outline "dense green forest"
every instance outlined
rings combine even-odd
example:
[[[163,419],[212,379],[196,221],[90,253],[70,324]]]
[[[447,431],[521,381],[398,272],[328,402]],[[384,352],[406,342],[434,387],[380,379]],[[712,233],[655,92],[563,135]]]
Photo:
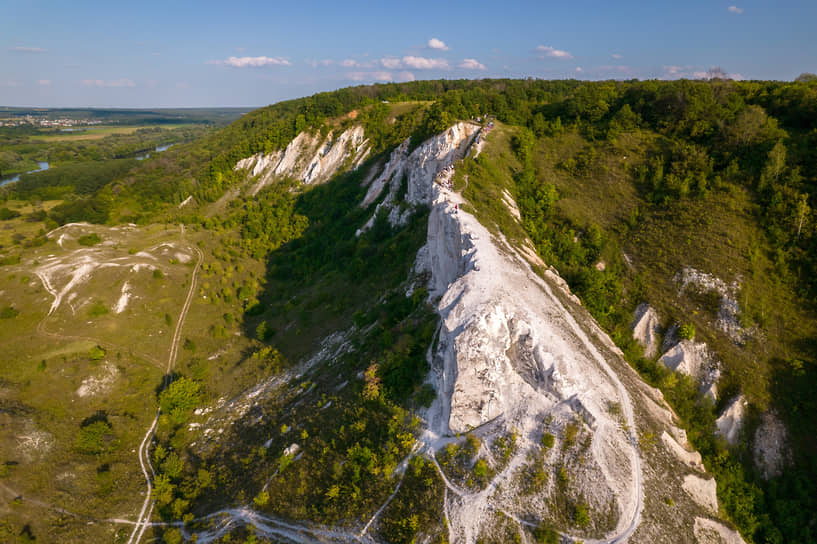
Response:
[[[817,329],[817,81],[549,81],[529,80],[429,81],[356,87],[276,104],[245,115],[227,127],[167,150],[158,160],[139,162],[110,156],[106,167],[90,172],[63,170],[35,173],[0,192],[2,199],[62,199],[47,215],[57,225],[71,221],[147,223],[179,218],[217,233],[239,231],[227,251],[268,261],[267,287],[254,303],[246,305],[248,323],[264,341],[277,342],[274,334],[289,318],[307,319],[305,328],[315,327],[310,311],[326,302],[321,282],[342,282],[352,307],[356,302],[353,277],[365,269],[374,279],[385,268],[383,258],[417,247],[421,214],[402,238],[381,222],[368,236],[349,241],[360,212],[342,209],[360,200],[359,180],[351,177],[338,186],[301,193],[272,188],[255,199],[237,200],[221,218],[176,210],[176,205],[191,194],[200,203],[214,202],[244,179],[232,170],[238,159],[283,148],[301,130],[326,131],[330,125],[363,124],[378,156],[409,136],[415,144],[460,120],[491,114],[513,132],[514,164],[490,164],[476,160],[467,165],[475,176],[510,170],[525,232],[546,262],[555,266],[645,379],[663,390],[717,479],[720,503],[745,537],[753,542],[811,542],[817,540],[817,440],[813,423],[817,414]],[[628,331],[634,307],[645,300],[659,306],[680,266],[694,264],[741,280],[741,326],[761,332],[741,346],[706,328],[714,308],[706,299],[681,307],[664,304],[665,315],[690,326],[716,351],[726,367],[720,404],[702,403],[693,382],[668,373],[634,344]],[[408,308],[388,308],[392,317],[362,351],[394,363],[379,370],[385,393],[370,401],[400,420],[405,403],[417,402],[418,342],[429,340],[425,309],[416,301]],[[749,445],[729,448],[712,433],[717,412],[738,390],[746,394],[756,412],[776,408],[791,432],[792,462],[781,476],[765,481],[754,470]],[[412,426],[402,420],[393,429],[380,420],[370,422],[390,442]],[[392,105],[402,101],[417,104],[386,124]],[[388,342],[403,333],[411,338],[399,353],[391,353]],[[305,302],[300,314],[288,305],[293,284]],[[281,322],[262,320],[265,304],[273,306]],[[334,506],[324,496],[325,520],[335,519]],[[375,322],[362,306],[356,317],[363,325]],[[335,462],[310,451],[312,464]],[[352,438],[325,436],[321,440],[339,440],[352,449]],[[184,497],[173,488],[165,506]],[[172,441],[174,426],[169,424],[162,439]],[[352,409],[341,399],[336,408],[341,412]],[[637,266],[629,266],[624,255],[636,256]],[[382,285],[392,287],[397,280],[388,276]],[[292,509],[308,508],[306,497]],[[14,259],[13,246],[1,257]],[[329,191],[332,204],[320,200]],[[336,218],[343,228],[328,227]],[[321,476],[331,486],[332,473]],[[282,481],[297,477],[285,472]]]

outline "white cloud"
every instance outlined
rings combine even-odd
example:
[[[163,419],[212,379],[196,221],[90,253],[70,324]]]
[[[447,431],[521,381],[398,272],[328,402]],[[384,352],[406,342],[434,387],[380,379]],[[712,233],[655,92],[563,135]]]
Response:
[[[314,68],[321,66],[326,67],[335,64],[335,61],[331,59],[323,59],[319,60],[313,59],[308,59],[304,62]]]
[[[43,86],[48,86],[52,84],[51,80],[46,79],[42,79],[37,81],[38,85]]]
[[[612,59],[619,60],[623,58],[623,55],[615,53],[610,55]]]
[[[351,72],[346,75],[353,81],[378,81],[389,82],[394,80],[392,73],[387,71],[379,71],[363,72],[357,71],[359,72]]]
[[[460,68],[470,70],[486,70],[486,66],[475,59],[465,59],[457,66]]]
[[[450,48],[442,41],[436,38],[433,38],[428,41],[427,47],[432,49],[446,51]]]
[[[131,88],[136,86],[135,82],[126,78],[122,78],[117,80],[98,80],[87,79],[82,81],[83,85],[88,87],[111,88]]]
[[[448,62],[444,59],[434,59],[422,57],[408,56],[404,56],[402,59],[402,63],[409,68],[420,69],[448,69],[449,67]]]
[[[46,53],[48,49],[37,47],[17,46],[10,48],[10,51],[21,53]]]
[[[405,81],[415,81],[415,76],[412,72],[406,71],[395,72],[374,70],[376,71],[356,71],[347,73],[347,77],[351,80],[361,82],[377,81],[382,82]]]
[[[412,72],[406,71],[401,71],[396,74],[395,80],[398,81],[413,81],[415,80],[415,76]]]
[[[387,57],[380,60],[382,66],[388,69],[396,69],[401,67],[401,63],[400,59],[391,57]]]
[[[351,67],[362,68],[377,68],[377,61],[360,61],[352,59],[345,59],[339,62],[340,66],[347,68],[353,68]],[[395,68],[400,66],[385,66],[388,68]]]
[[[745,11],[743,9],[738,7],[734,5],[727,7],[728,12],[735,14],[741,14]]]
[[[536,52],[542,53],[542,57],[547,57],[563,59],[572,59],[573,55],[567,51],[561,50],[556,49],[550,46],[540,45],[536,47]]]
[[[239,68],[252,67],[261,67],[271,65],[275,65],[290,66],[291,64],[287,59],[280,57],[269,57],[265,56],[251,57],[238,57],[232,56],[225,60],[214,60],[208,61],[208,64],[220,64]]]
[[[593,72],[605,74],[612,73],[618,73],[624,75],[629,75],[633,76],[636,72],[631,66],[623,65],[603,65],[594,67]]]
[[[582,67],[578,66],[577,66],[575,70],[577,72],[581,72],[583,71]]]
[[[5,87],[10,88],[19,87],[21,86],[20,82],[19,82],[15,80],[8,80],[4,81],[0,81],[0,87]]]
[[[742,75],[738,73],[728,73],[720,67],[712,67],[707,70],[694,66],[686,66],[664,65],[662,79],[702,79],[706,80],[715,79],[729,79],[738,81],[743,79]]]

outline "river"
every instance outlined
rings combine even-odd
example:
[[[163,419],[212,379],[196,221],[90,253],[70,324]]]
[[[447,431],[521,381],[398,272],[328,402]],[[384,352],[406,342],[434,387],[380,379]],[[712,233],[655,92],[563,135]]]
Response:
[[[32,173],[49,169],[49,163],[46,161],[37,161],[38,168],[25,173]],[[16,175],[8,178],[4,178],[0,180],[0,186],[6,185],[6,184],[18,181],[20,179],[21,173]]]
[[[46,161],[37,161],[38,167],[39,168],[26,172],[28,174],[49,169],[49,163]],[[18,174],[11,177],[0,179],[0,186],[15,182],[19,180],[22,174]],[[153,152],[159,153],[164,151],[175,144],[171,143],[157,146],[154,148]],[[150,152],[134,157],[138,160],[143,160],[150,157]]]
[[[155,147],[154,152],[162,152],[166,150],[170,147],[176,144],[170,144],[160,145]],[[145,154],[137,156],[136,159],[139,160],[143,160],[150,157],[150,153],[145,153]]]

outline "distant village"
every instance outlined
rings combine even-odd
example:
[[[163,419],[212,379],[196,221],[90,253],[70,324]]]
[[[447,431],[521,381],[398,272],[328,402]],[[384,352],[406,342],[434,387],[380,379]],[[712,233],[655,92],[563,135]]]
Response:
[[[0,127],[12,127],[28,125],[37,126],[45,128],[68,128],[78,126],[89,126],[102,124],[103,122],[99,120],[77,119],[66,118],[52,119],[47,119],[28,115],[24,117],[17,117],[0,119]]]

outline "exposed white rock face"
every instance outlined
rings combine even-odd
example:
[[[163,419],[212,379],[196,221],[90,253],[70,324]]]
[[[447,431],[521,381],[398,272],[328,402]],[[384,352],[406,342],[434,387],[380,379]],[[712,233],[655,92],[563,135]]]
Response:
[[[690,376],[697,377],[709,359],[707,347],[705,343],[696,343],[690,340],[682,340],[677,344],[671,348],[659,358],[658,362],[671,370],[685,374]]]
[[[718,506],[716,490],[716,482],[714,478],[706,479],[692,474],[685,476],[682,487],[692,498],[697,503],[704,508],[711,514],[717,514],[718,510]]]
[[[694,523],[694,535],[698,544],[745,544],[745,542],[737,531],[730,529],[721,523],[707,518],[696,517]]]
[[[768,479],[779,476],[788,461],[787,431],[785,426],[774,411],[762,414],[761,423],[755,433],[753,447],[754,460],[763,478]]]
[[[696,451],[689,451],[685,448],[668,433],[664,431],[661,437],[662,441],[668,450],[686,465],[700,471],[704,471],[701,454]]]
[[[430,298],[436,301],[441,320],[436,352],[431,355],[438,397],[427,414],[429,429],[423,441],[434,450],[455,434],[475,429],[484,437],[515,430],[518,450],[490,487],[503,489],[495,494],[485,492],[450,498],[446,505],[450,542],[476,542],[481,526],[490,522],[492,507],[519,517],[528,514],[514,490],[514,475],[535,448],[547,417],[551,417],[556,430],[576,421],[592,438],[585,463],[572,468],[571,480],[594,509],[612,508],[616,515],[616,535],[628,535],[636,528],[642,506],[640,459],[626,423],[632,420],[632,407],[626,390],[588,334],[554,293],[559,288],[535,275],[525,258],[502,239],[493,237],[474,217],[458,208],[462,198],[434,181],[436,172],[464,153],[470,134],[466,124],[461,124],[425,144],[406,158],[409,200],[431,204],[427,244],[418,254],[416,270],[431,271]],[[372,202],[385,185],[386,174],[373,182],[367,201]],[[403,176],[397,154],[385,169],[393,171],[391,180]],[[607,409],[613,403],[623,410],[617,417]],[[544,506],[545,497],[537,499]]]
[[[405,175],[407,182],[407,191],[404,201],[409,204],[430,204],[432,200],[432,188],[438,186],[434,181],[438,173],[466,156],[470,145],[479,130],[479,126],[461,121],[443,133],[435,136],[426,141],[409,154],[408,150],[410,141],[406,140],[393,151],[387,164],[380,176],[371,183],[361,206],[367,207],[378,199],[385,187],[389,185],[389,193],[377,207],[371,219],[360,229],[359,233],[371,227],[378,212],[382,210],[388,212],[391,225],[404,225],[411,212],[410,207],[403,210],[398,206],[397,197]]]
[[[119,373],[118,369],[114,366],[106,361],[96,376],[90,376],[84,379],[75,393],[80,397],[92,396],[99,394],[105,394],[109,392],[117,378]]]
[[[702,293],[714,291],[720,298],[717,320],[715,326],[730,337],[736,344],[744,344],[754,331],[743,328],[740,322],[740,307],[737,301],[737,297],[740,290],[740,284],[737,280],[729,284],[715,276],[690,267],[685,267],[674,277],[674,281],[680,284],[678,295],[682,295],[686,289],[692,288]]]
[[[631,326],[633,333],[633,338],[645,348],[644,356],[650,358],[654,357],[658,351],[661,330],[660,319],[655,309],[646,303],[642,303],[637,308],[635,312],[634,320]]]
[[[261,176],[250,192],[253,196],[274,179],[284,177],[290,177],[307,184],[324,182],[337,173],[344,165],[351,164],[354,168],[358,167],[369,153],[369,146],[362,126],[355,126],[345,131],[335,138],[334,133],[330,133],[325,139],[321,140],[319,136],[303,132],[299,134],[289,143],[284,151],[275,151],[268,154],[258,153],[250,157],[238,161],[233,170],[249,170],[252,177]]]
[[[695,378],[700,383],[700,391],[704,397],[708,397],[714,402],[717,398],[717,381],[720,376],[719,365],[712,357],[705,343],[698,343],[686,339],[680,341],[668,350],[659,358],[658,362],[669,369]]]
[[[748,404],[744,396],[740,395],[727,407],[716,421],[716,434],[721,435],[731,446],[736,444],[743,426],[745,416]]]

